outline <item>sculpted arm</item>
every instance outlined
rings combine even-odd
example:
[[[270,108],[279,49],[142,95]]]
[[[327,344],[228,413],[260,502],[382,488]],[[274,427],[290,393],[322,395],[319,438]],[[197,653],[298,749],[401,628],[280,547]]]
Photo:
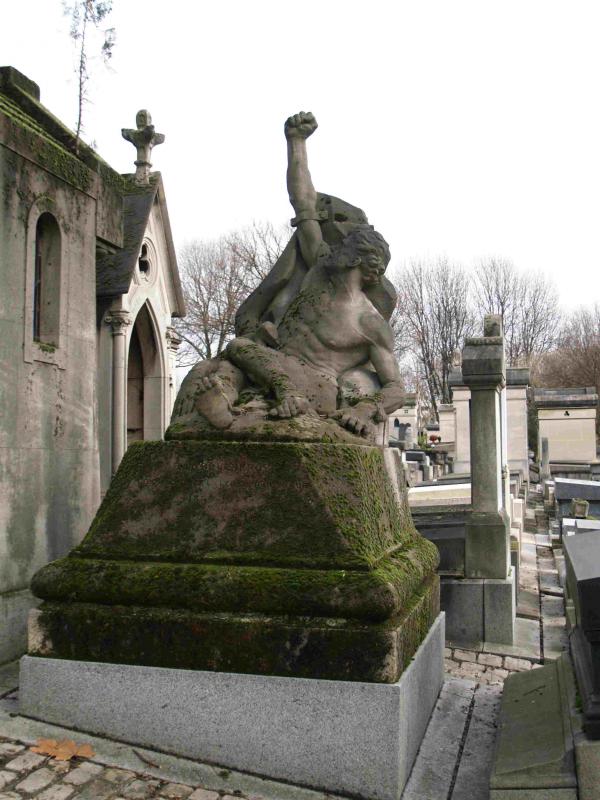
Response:
[[[370,359],[382,385],[381,393],[382,397],[382,404],[386,414],[392,413],[402,405],[404,394],[400,372],[393,351],[392,335],[390,330],[389,337],[381,334],[381,341],[373,344],[370,350]]]
[[[317,197],[308,167],[306,140],[317,129],[317,123],[312,113],[301,112],[287,119],[284,129],[287,141],[288,155],[287,184],[290,201],[296,214],[298,236],[303,257],[310,269],[316,263],[320,246],[323,240],[316,209]]]
[[[379,400],[366,398],[355,405],[338,410],[332,416],[343,426],[360,435],[367,435],[373,422],[381,422],[385,419],[381,414],[382,409],[386,414],[391,413],[402,405],[404,394],[401,376],[393,351],[393,335],[389,325],[379,316],[369,316],[361,320],[365,332],[370,342],[369,359],[376,372],[382,387],[378,392]]]

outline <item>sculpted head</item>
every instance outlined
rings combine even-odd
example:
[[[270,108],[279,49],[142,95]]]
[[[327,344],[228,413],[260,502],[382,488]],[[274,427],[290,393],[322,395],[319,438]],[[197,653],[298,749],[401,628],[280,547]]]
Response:
[[[341,269],[349,269],[360,268],[363,278],[363,285],[368,286],[379,284],[391,257],[388,244],[382,236],[369,225],[356,225],[347,235],[339,245],[332,247],[325,264],[328,268]]]

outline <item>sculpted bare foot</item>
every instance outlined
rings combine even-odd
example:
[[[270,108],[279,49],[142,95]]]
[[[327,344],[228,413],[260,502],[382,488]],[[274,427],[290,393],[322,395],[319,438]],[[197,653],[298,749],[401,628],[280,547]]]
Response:
[[[230,402],[225,393],[222,381],[216,373],[212,373],[199,378],[195,388],[195,409],[215,427],[224,430],[230,426],[234,418]]]
[[[308,402],[304,396],[292,394],[284,394],[279,400],[278,405],[273,408],[269,411],[269,416],[276,418],[289,418],[297,416],[304,413],[308,410]]]

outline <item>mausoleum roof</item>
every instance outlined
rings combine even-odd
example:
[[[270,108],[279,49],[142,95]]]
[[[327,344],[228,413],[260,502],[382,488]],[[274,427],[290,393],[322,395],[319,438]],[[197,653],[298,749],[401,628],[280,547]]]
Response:
[[[13,67],[0,67],[0,139],[18,152],[38,163],[41,167],[77,189],[96,197],[99,208],[109,209],[109,213],[101,214],[103,227],[97,226],[96,275],[96,288],[98,297],[114,297],[128,292],[150,214],[155,203],[159,204],[167,248],[176,304],[172,316],[184,316],[185,307],[170,226],[162,178],[159,172],[153,173],[149,185],[139,185],[133,175],[121,175],[108,164],[90,147],[40,103],[40,90],[36,84]]]
[[[598,404],[598,396],[594,387],[570,387],[566,388],[534,389],[534,399],[535,405],[539,408],[565,408],[569,407],[592,408],[596,408]]]
[[[128,292],[140,252],[150,214],[156,202],[160,207],[170,263],[175,266],[172,276],[177,303],[177,309],[173,310],[173,316],[184,316],[185,306],[178,271],[176,267],[176,256],[170,228],[162,178],[160,172],[154,172],[150,177],[150,182],[146,185],[135,184],[134,175],[124,175],[123,210],[123,247],[111,252],[107,250],[98,252],[96,266],[97,296],[102,297],[115,297]]]

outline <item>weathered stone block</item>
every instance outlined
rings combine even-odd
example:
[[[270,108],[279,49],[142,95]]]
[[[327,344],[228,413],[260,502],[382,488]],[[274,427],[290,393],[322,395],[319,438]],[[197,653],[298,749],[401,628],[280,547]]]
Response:
[[[375,447],[333,444],[169,441],[137,443],[129,449],[85,540],[67,557],[45,567],[34,577],[33,592],[45,600],[30,633],[30,654],[190,669],[392,682],[401,674],[440,610],[436,547],[416,533],[405,498],[399,504],[386,472],[382,451]]]

